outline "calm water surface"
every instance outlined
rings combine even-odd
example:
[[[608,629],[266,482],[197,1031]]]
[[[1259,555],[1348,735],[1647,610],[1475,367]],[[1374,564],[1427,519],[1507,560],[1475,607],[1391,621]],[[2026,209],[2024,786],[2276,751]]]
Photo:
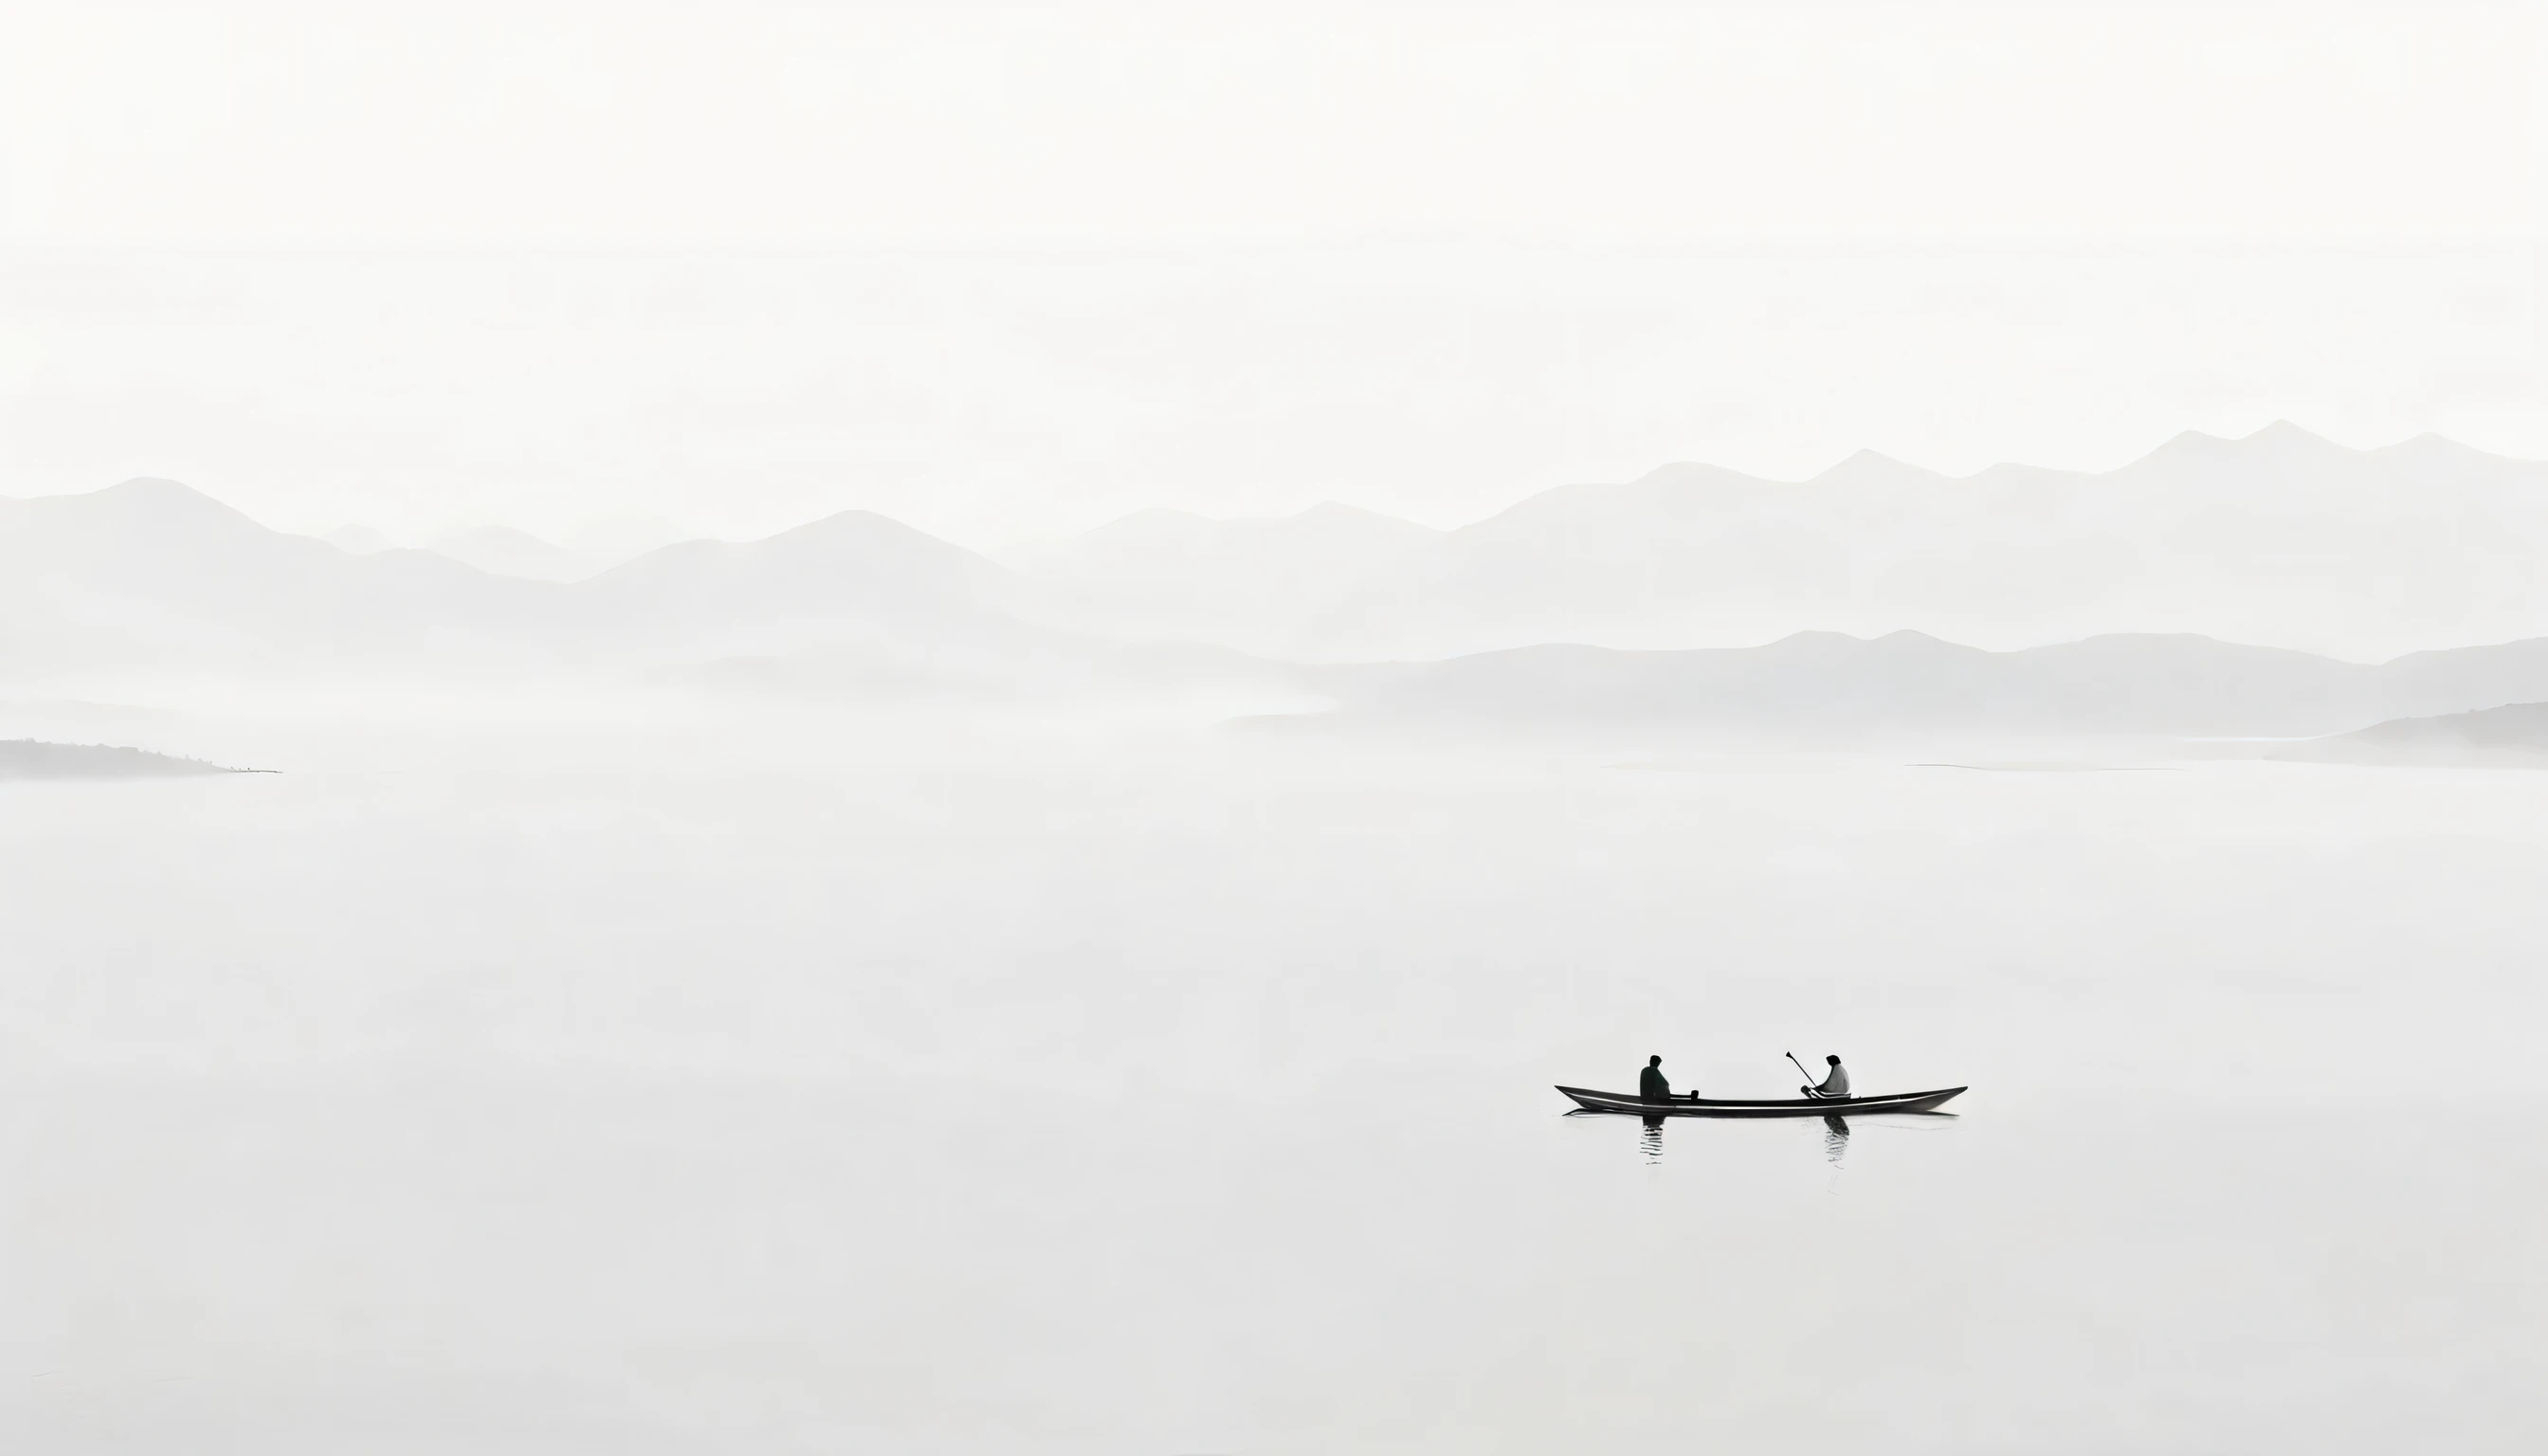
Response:
[[[1593,755],[1327,751],[1228,739],[1155,745],[362,742],[287,740],[284,777],[174,784],[9,787],[0,797],[1,1435],[42,1451],[1551,1451],[1629,1441],[1781,1452],[2538,1449],[2548,1426],[2530,1372],[2548,1324],[2548,1267],[2533,1236],[2548,1151],[2516,1102],[2540,1006],[2548,776],[2219,766],[2138,774],[1954,774],[1866,760],[1693,762],[1632,772]],[[1949,1117],[1742,1123],[1567,1116],[1552,1081],[1628,1086],[1647,1052],[1713,1095],[1792,1088],[1783,1052],[1843,1051],[1866,1089],[1973,1084]]]

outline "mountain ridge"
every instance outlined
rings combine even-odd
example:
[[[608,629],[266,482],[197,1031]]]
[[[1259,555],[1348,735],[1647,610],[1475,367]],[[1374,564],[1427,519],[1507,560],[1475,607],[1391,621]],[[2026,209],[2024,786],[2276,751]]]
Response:
[[[2093,476],[2003,464],[1956,479],[1863,450],[1805,482],[1771,482],[1708,465],[1666,464],[1625,483],[1560,486],[1450,531],[1328,500],[1289,515],[1228,522],[1170,509],[1137,512],[1084,537],[1076,560],[1011,567],[873,511],[848,509],[749,542],[676,542],[569,584],[494,574],[425,550],[364,554],[273,529],[184,484],[142,477],[88,494],[0,500],[0,656],[58,667],[120,654],[165,663],[282,658],[322,645],[347,662],[369,653],[467,655],[493,640],[519,662],[700,650],[764,652],[830,632],[984,643],[1085,637],[1215,646],[1257,658],[1315,662],[1438,660],[1550,642],[1657,652],[1775,641],[1804,626],[1869,638],[1907,627],[1986,650],[2141,634],[2189,633],[2375,662],[2433,645],[2548,637],[2548,594],[2535,591],[2535,561],[2548,559],[2548,466],[2485,455],[2431,435],[2358,452],[2282,421],[2233,440],[2187,430],[2119,470]]]
[[[1998,647],[2111,633],[2191,631],[2346,657],[2383,657],[2434,644],[2548,635],[2548,597],[2532,589],[2533,561],[2548,559],[2548,468],[2423,438],[2358,451],[2281,420],[2238,438],[2186,430],[2115,470],[2091,474],[2005,463],[1954,478],[1864,450],[1804,481],[1774,481],[1695,462],[1666,464],[1626,482],[1559,485],[1455,529],[1319,557],[1261,525],[1185,517],[1179,540],[1144,542],[1127,533],[1073,569],[1066,555],[1028,567],[1029,574],[1100,607],[1089,619],[1110,629],[1199,635],[1255,653],[1320,660],[1441,658],[1547,641],[1584,641],[1627,650],[1734,644],[1816,624],[1863,635],[1915,624],[1956,640]],[[1296,584],[1288,596],[1265,590],[1276,579]]]
[[[581,581],[607,569],[613,563],[578,553],[526,532],[507,526],[483,526],[435,540],[427,550],[490,574],[537,581],[568,582]]]
[[[661,654],[693,637],[732,646],[731,635],[786,618],[841,619],[862,626],[959,623],[978,634],[1003,629],[1011,574],[982,557],[872,512],[846,511],[753,543],[689,542],[666,547],[577,584],[497,575],[427,550],[395,548],[367,555],[268,527],[201,493],[173,482],[142,480],[80,495],[0,500],[0,671],[75,673],[85,668],[211,666],[278,671],[350,663],[483,662],[552,670],[596,652]]]

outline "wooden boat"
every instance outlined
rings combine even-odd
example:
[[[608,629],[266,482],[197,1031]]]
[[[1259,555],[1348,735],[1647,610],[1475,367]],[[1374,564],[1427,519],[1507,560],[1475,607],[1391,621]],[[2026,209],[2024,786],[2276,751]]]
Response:
[[[1667,1102],[1647,1102],[1633,1096],[1559,1085],[1557,1089],[1585,1111],[1662,1117],[1773,1118],[1777,1117],[1819,1117],[1930,1112],[1967,1089],[1962,1087],[1878,1096],[1770,1100],[1730,1100],[1680,1098]]]

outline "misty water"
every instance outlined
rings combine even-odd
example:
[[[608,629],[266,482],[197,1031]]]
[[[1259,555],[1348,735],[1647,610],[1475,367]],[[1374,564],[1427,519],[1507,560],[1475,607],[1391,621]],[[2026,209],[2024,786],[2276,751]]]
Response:
[[[2197,762],[2150,772],[1959,772],[1878,757],[1724,758],[1509,746],[1359,746],[1233,730],[856,724],[417,731],[207,726],[191,743],[282,775],[0,786],[0,1437],[41,1452],[1555,1451],[1625,1446],[1784,1452],[2535,1449],[2548,1428],[2533,1383],[2548,1272],[2534,1229],[2548,1166],[2526,1092],[2548,941],[2548,774]],[[1787,1093],[1787,1052],[1846,1055],[1862,1092],[1971,1084],[1949,1117],[1736,1123],[1568,1117],[1552,1082],[1628,1088],[1648,1052],[1712,1096]]]

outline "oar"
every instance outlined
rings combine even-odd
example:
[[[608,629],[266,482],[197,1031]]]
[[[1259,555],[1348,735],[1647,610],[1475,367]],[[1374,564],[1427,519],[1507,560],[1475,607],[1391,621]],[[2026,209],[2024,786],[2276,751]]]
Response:
[[[1814,1084],[1814,1080],[1810,1072],[1805,1069],[1800,1061],[1793,1057],[1792,1052],[1783,1053],[1806,1079],[1806,1091],[1808,1096],[1816,1095],[1810,1090]]]

